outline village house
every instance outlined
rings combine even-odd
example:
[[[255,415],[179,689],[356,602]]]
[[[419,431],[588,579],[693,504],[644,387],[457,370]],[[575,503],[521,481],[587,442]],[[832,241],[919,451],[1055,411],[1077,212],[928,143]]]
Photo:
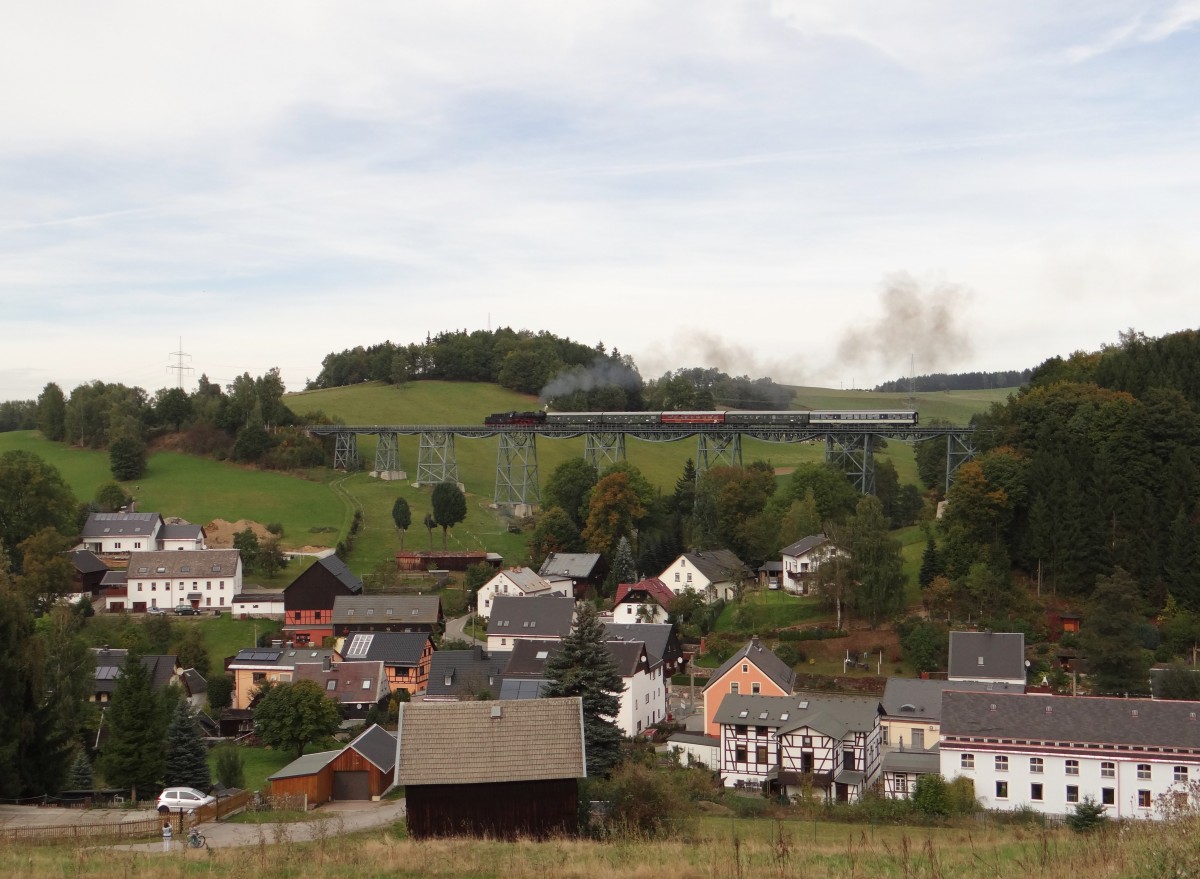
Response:
[[[1194,702],[1136,699],[946,691],[942,698],[940,770],[945,778],[966,777],[973,782],[976,796],[984,808],[1008,811],[1025,808],[1052,815],[1066,814],[1087,797],[1102,805],[1110,818],[1162,818],[1172,807],[1200,807],[1195,781],[1200,780],[1200,705]]]
[[[780,585],[787,592],[798,595],[807,595],[811,593],[816,571],[823,562],[839,551],[823,533],[808,536],[781,549],[780,578]]]
[[[382,662],[390,692],[405,690],[410,696],[425,691],[428,682],[430,666],[434,652],[432,637],[426,632],[354,632],[345,636],[336,652],[340,660],[361,660]]]
[[[568,596],[573,598],[573,589],[569,580],[550,580],[542,577],[527,567],[516,567],[500,571],[477,590],[476,614],[490,620],[496,599],[500,597],[517,598],[530,598],[550,596]]]
[[[440,597],[436,595],[340,595],[335,598],[332,613],[334,636],[343,636],[351,632],[373,631],[378,632],[421,632],[429,634],[440,632],[444,627],[444,617]]]
[[[158,536],[158,549],[168,551],[191,550],[195,551],[208,549],[206,541],[206,533],[202,526],[181,521],[166,520]]]
[[[327,697],[336,701],[346,722],[365,719],[372,707],[386,707],[391,693],[382,662],[356,660],[334,661],[333,656],[325,656],[320,663],[297,662],[293,669],[292,683],[307,680],[317,683]]]
[[[240,551],[226,550],[139,551],[131,558],[126,574],[127,607],[134,612],[144,612],[152,607],[168,610],[183,606],[197,610],[231,610],[233,597],[241,592],[243,573]]]
[[[98,555],[123,556],[135,551],[149,551],[160,550],[159,535],[163,527],[163,519],[159,513],[119,512],[110,513],[94,512],[89,514],[81,533],[82,547]]]
[[[493,699],[501,692],[504,671],[508,664],[511,654],[510,650],[499,652],[486,651],[481,644],[466,650],[436,650],[431,660],[429,676],[424,701],[468,701],[482,698]]]
[[[614,622],[633,623],[667,623],[670,603],[676,596],[659,578],[646,578],[635,583],[618,585],[613,608],[613,618]]]
[[[105,575],[109,570],[106,564],[89,550],[77,550],[69,552],[74,569],[72,580],[73,601],[81,600],[83,596],[93,597],[97,596],[103,587],[103,580]]]
[[[667,623],[638,623],[604,622],[605,639],[609,641],[641,641],[645,643],[652,662],[662,662],[668,684],[672,676],[683,673],[687,663],[675,625]]]
[[[292,680],[294,668],[299,663],[303,662],[320,664],[333,655],[333,650],[307,647],[299,648],[243,648],[227,663],[226,670],[233,678],[234,684],[231,705],[233,709],[241,710],[251,708],[263,683],[270,682],[288,682]]]
[[[283,620],[285,615],[285,598],[282,590],[269,590],[258,587],[243,587],[242,591],[232,599],[232,616],[242,619],[260,618],[264,619]]]
[[[453,836],[470,836],[505,839],[574,835],[578,825],[578,779],[586,777],[582,701],[577,697],[505,702],[412,703],[400,706],[395,783],[405,787],[407,834],[414,839]]]
[[[732,601],[743,584],[751,575],[745,564],[732,551],[722,549],[685,553],[677,558],[658,578],[677,596],[689,590],[698,594],[709,604],[719,600]]]
[[[563,595],[550,595],[531,599],[500,595],[493,602],[493,615],[489,622],[487,636],[487,648],[489,652],[511,650],[518,639],[545,642],[559,641],[570,632],[574,613],[575,602],[572,597]]]
[[[726,787],[747,787],[784,796],[796,795],[809,786],[829,801],[854,802],[875,782],[880,770],[879,724],[880,708],[877,700],[869,697],[831,696],[820,694],[799,694],[787,696],[763,696],[726,694],[714,718],[720,729],[720,775]]]
[[[763,646],[756,636],[713,672],[703,690],[705,731],[710,736],[720,736],[720,728],[715,716],[726,694],[749,695],[785,696],[793,694],[796,677],[794,670]]]
[[[1026,669],[1024,633],[1010,633],[951,631],[949,638],[949,662],[948,679],[952,681],[970,681],[1002,683],[1024,686],[1026,682]]]
[[[335,554],[318,560],[294,579],[284,590],[285,607],[284,634],[288,640],[298,645],[314,644],[319,646],[334,635],[332,615],[336,598],[340,596],[354,596],[362,593],[362,583]]]
[[[538,575],[548,580],[562,579],[571,580],[574,598],[581,599],[585,597],[589,589],[595,590],[601,588],[608,573],[607,565],[601,553],[577,553],[551,552],[539,567]]]
[[[119,681],[122,667],[128,656],[128,649],[113,649],[103,647],[90,649],[95,661],[93,690],[90,701],[102,704],[110,701]],[[179,665],[176,655],[143,655],[140,660],[149,674],[153,691],[160,692],[172,683],[181,685],[183,670]]]

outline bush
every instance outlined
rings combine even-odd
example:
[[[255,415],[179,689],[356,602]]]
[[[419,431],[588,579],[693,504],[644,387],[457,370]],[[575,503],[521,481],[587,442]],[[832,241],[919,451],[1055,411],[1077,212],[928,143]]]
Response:
[[[1074,831],[1078,833],[1086,833],[1095,831],[1101,828],[1107,820],[1105,808],[1089,796],[1076,804],[1073,811],[1066,818],[1067,825]]]
[[[593,791],[594,798],[608,802],[608,809],[603,828],[607,834],[635,834],[643,836],[665,836],[675,830],[688,811],[688,786],[686,782],[693,771],[680,769],[658,770],[631,760],[621,764],[608,779],[597,783]]]
[[[802,650],[788,643],[779,643],[774,650],[775,655],[784,663],[792,667],[807,662],[807,654]]]
[[[799,641],[833,639],[847,637],[849,632],[839,629],[831,629],[819,627],[810,629],[786,629],[778,632],[778,638],[782,641],[794,642]]]
[[[283,525],[279,522],[270,522],[265,526],[267,531],[279,537],[284,536],[284,530]]]
[[[227,745],[216,749],[216,773],[219,781],[224,787],[242,789],[245,784],[244,763],[240,750],[235,746]]]
[[[944,817],[950,814],[950,798],[947,784],[944,778],[939,774],[926,774],[918,777],[912,793],[912,800],[914,808],[923,815],[934,817]]]

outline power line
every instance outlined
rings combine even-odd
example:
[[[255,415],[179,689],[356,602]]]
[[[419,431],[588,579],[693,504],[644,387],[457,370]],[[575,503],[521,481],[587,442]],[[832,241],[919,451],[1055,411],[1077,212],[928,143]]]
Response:
[[[182,340],[180,337],[179,344],[179,350],[175,352],[170,352],[170,356],[176,358],[176,363],[166,366],[167,371],[175,371],[177,380],[177,387],[182,390],[183,388],[183,376],[185,372],[190,373],[194,372],[194,368],[189,365],[184,364],[183,359],[186,357],[190,359],[191,355],[182,350]]]

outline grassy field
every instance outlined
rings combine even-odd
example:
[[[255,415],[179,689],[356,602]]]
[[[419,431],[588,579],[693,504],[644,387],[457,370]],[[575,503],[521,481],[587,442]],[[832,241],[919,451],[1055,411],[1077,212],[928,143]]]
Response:
[[[870,391],[796,387],[794,401],[798,407],[820,409],[869,409],[912,408],[917,410],[923,424],[941,418],[955,425],[966,425],[974,414],[987,411],[993,403],[1003,403],[1016,389],[1012,388],[972,391],[959,391],[920,393],[911,396],[906,393],[879,393]]]
[[[967,824],[954,827],[905,827],[794,820],[703,818],[672,839],[658,841],[626,836],[607,842],[567,840],[502,842],[482,840],[440,840],[419,842],[406,839],[401,824],[345,837],[321,836],[311,843],[271,844],[271,836],[250,848],[176,853],[128,852],[70,844],[50,847],[0,846],[0,870],[31,879],[66,876],[105,879],[149,873],[159,879],[183,879],[203,874],[218,879],[279,879],[323,873],[369,877],[475,877],[561,879],[751,879],[757,877],[843,879],[890,877],[910,879],[1023,879],[1034,876],[1044,879],[1157,879],[1198,875],[1200,850],[1195,844],[1200,822],[1174,828],[1146,821],[1088,836],[1033,827]]]
[[[740,603],[731,602],[725,606],[714,626],[714,632],[758,632],[770,629],[782,629],[829,616],[828,612],[816,598],[793,596],[781,590],[768,590],[756,589],[746,593]]]
[[[209,616],[179,617],[167,615],[172,631],[171,643],[179,642],[188,627],[199,627],[204,645],[209,655],[211,667],[210,674],[221,668],[224,659],[236,654],[239,649],[254,646],[256,636],[280,630],[282,622],[267,620],[235,620],[230,613],[225,613],[218,617]],[[88,620],[82,634],[88,644],[95,647],[107,644],[114,648],[127,646],[126,632],[134,633],[147,619],[136,615],[116,614],[98,614]]]
[[[262,790],[268,777],[293,761],[295,757],[293,752],[254,746],[238,746],[238,750],[243,760],[246,790],[256,791]],[[212,778],[216,779],[216,751],[209,751],[209,765]],[[309,753],[315,752],[316,748],[308,748]]]

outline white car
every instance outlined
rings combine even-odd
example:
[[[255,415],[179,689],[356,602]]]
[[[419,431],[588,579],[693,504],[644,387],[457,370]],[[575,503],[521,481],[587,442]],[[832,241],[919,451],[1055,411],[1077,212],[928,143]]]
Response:
[[[199,807],[215,802],[215,798],[191,787],[172,787],[164,790],[158,798],[157,805],[159,809],[165,807],[173,811],[191,811]]]

